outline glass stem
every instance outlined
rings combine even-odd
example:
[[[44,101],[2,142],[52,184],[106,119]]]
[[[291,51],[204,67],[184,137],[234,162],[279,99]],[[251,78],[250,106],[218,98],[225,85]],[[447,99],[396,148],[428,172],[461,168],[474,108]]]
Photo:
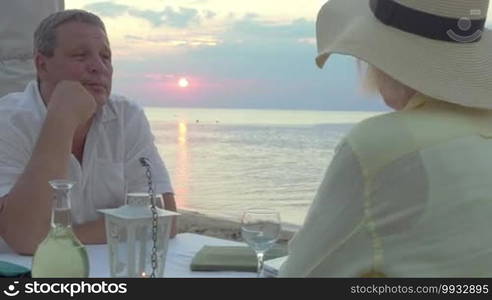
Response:
[[[257,278],[260,278],[263,270],[264,258],[264,253],[262,250],[261,252],[257,252]]]

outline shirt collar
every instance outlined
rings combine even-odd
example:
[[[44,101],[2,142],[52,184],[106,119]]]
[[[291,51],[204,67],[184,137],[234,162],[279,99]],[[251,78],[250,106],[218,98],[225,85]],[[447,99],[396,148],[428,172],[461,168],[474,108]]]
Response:
[[[110,95],[105,105],[103,105],[102,109],[95,114],[100,116],[100,121],[104,123],[117,119],[117,116],[115,108],[114,101]]]
[[[430,97],[420,93],[416,93],[408,102],[403,109],[403,111],[412,110],[423,106],[426,104],[439,102],[442,103],[446,103],[446,102]]]
[[[481,136],[488,139],[492,139],[492,124],[490,123],[490,119],[492,116],[492,110],[480,109],[462,106],[448,102],[439,100],[419,93],[412,97],[402,111],[408,111],[417,109],[426,105],[436,104],[442,107],[444,106],[452,109],[453,110],[458,110],[464,112],[475,112],[467,115],[472,117],[470,122],[477,128],[477,133]]]
[[[45,116],[47,111],[46,106],[42,98],[40,93],[38,84],[36,80],[34,80],[29,83],[26,89],[25,93],[30,94],[31,94],[32,98],[34,98],[36,108],[43,118]]]
[[[437,101],[436,100],[420,93],[416,93],[408,102],[403,109],[403,111],[412,110],[422,106],[427,102],[433,101]]]

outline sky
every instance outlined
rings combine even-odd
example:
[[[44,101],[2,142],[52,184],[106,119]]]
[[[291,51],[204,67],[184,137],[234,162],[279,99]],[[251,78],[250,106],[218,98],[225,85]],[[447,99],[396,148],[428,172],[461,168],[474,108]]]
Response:
[[[343,110],[378,111],[386,109],[378,97],[365,94],[361,91],[355,60],[347,56],[335,55],[329,59],[324,69],[318,69],[313,61],[316,55],[315,32],[315,19],[318,11],[325,1],[315,0],[148,0],[66,0],[66,8],[81,8],[98,14],[105,22],[113,53],[114,76],[113,81],[113,92],[127,96],[145,106],[219,108],[282,109],[317,110]]]

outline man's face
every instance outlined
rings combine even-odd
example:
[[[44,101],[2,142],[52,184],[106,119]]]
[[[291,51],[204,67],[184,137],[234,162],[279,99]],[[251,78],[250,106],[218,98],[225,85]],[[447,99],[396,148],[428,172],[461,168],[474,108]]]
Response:
[[[94,25],[78,22],[71,22],[60,25],[56,30],[57,37],[53,57],[47,57],[41,54],[37,54],[36,63],[39,77],[49,98],[58,82],[65,80],[77,81],[81,83],[96,100],[98,107],[102,107],[105,103],[110,95],[112,83],[112,75],[113,71],[111,59],[111,51],[107,37],[103,30]],[[49,99],[45,99],[48,103]]]

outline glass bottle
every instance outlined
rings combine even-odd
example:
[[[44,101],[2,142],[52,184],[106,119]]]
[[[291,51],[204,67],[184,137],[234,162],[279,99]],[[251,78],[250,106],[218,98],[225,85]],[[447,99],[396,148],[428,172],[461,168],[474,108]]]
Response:
[[[60,278],[69,277],[88,277],[89,273],[89,262],[87,252],[85,248],[75,235],[72,229],[71,214],[70,191],[74,184],[74,181],[64,180],[53,180],[49,182],[54,191],[54,200],[51,219],[51,228],[46,237],[39,245],[33,257],[31,274],[33,278],[40,277],[56,277]]]

